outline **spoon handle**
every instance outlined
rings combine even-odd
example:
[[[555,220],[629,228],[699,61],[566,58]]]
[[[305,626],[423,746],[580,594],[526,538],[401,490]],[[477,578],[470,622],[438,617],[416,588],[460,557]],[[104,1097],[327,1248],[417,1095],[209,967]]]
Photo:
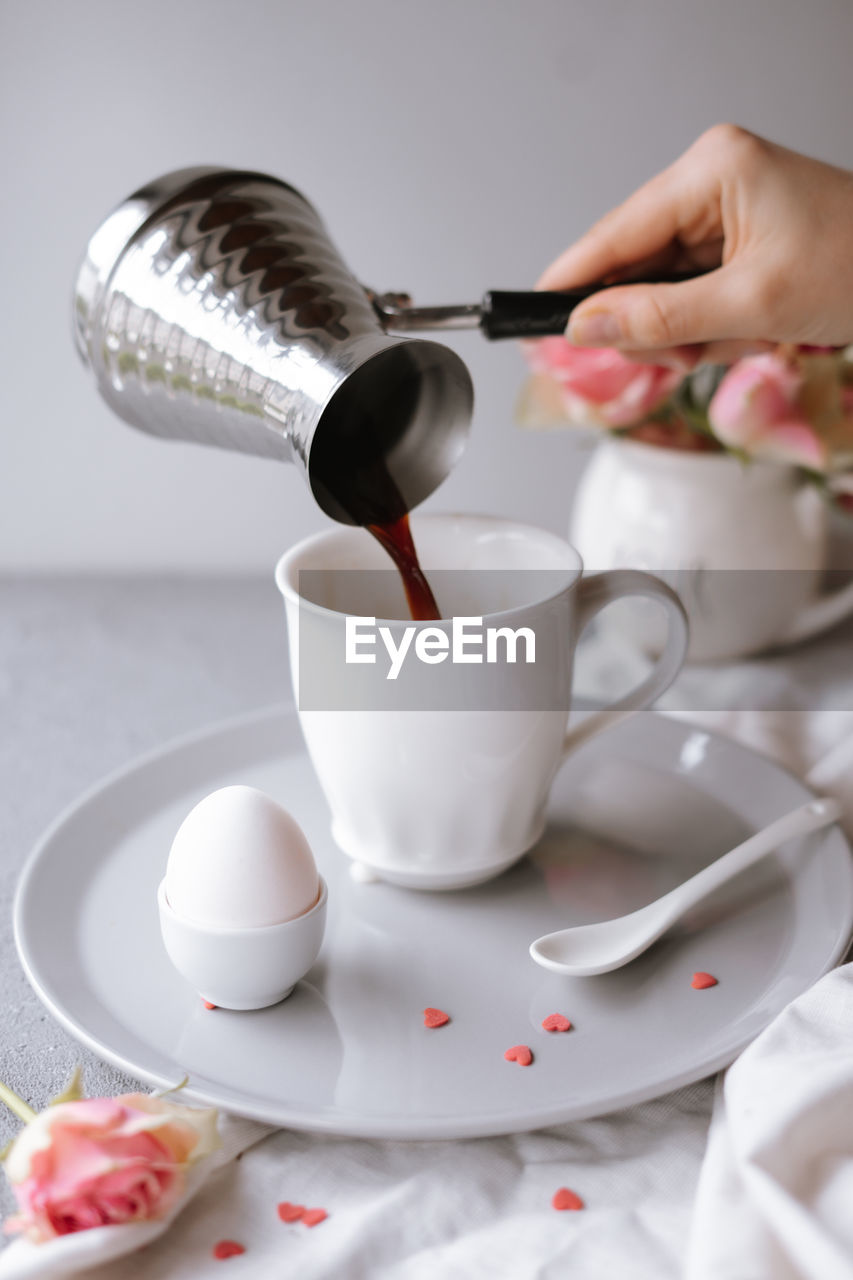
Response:
[[[819,798],[808,802],[778,819],[743,842],[683,883],[659,900],[659,906],[666,906],[666,917],[672,921],[733,877],[788,841],[811,833],[839,819],[841,812],[839,804],[831,798]]]

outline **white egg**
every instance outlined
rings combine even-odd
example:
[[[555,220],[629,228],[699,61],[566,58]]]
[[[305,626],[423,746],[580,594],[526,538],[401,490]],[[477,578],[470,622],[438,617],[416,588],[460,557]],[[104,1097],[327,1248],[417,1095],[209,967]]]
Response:
[[[320,891],[320,877],[309,844],[292,815],[263,792],[245,785],[232,785],[213,792],[196,805],[181,824],[170,849],[165,878],[165,896],[174,913],[200,925],[248,928],[279,924],[304,914],[317,902]]]

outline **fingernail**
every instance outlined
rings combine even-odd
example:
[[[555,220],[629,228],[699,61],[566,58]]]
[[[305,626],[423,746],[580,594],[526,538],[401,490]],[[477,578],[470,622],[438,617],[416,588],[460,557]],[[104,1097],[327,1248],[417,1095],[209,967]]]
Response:
[[[585,312],[571,317],[566,332],[567,339],[575,345],[588,346],[604,346],[617,343],[622,335],[617,317],[611,312],[602,310]]]

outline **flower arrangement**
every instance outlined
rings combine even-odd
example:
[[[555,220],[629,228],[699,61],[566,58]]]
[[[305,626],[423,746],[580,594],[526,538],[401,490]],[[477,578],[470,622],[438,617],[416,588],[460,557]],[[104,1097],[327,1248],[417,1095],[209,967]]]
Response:
[[[779,346],[773,351],[743,358],[729,367],[702,365],[689,372],[630,359],[616,350],[575,347],[559,336],[523,344],[531,372],[522,394],[518,415],[521,426],[548,427],[568,424],[597,427],[654,445],[685,450],[732,453],[743,459],[766,459],[793,465],[822,483],[842,507],[853,510],[853,347],[844,351],[806,346]]]

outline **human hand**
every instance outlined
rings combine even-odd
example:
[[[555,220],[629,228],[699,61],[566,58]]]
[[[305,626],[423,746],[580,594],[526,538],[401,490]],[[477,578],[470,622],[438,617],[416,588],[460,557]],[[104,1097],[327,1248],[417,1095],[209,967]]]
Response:
[[[566,336],[581,346],[614,346],[643,360],[691,366],[701,360],[725,363],[783,342],[837,346],[853,343],[853,174],[792,151],[726,123],[709,129],[677,160],[604,217],[553,262],[537,283],[540,289],[567,289],[599,280],[618,281],[671,271],[705,271],[696,279],[676,284],[620,284],[597,293],[574,310]]]

